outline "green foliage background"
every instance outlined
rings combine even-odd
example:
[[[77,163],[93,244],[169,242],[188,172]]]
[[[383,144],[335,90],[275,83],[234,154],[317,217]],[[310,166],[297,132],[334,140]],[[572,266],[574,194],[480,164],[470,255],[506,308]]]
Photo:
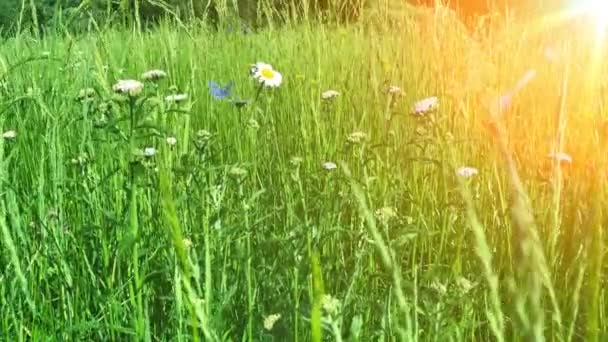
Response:
[[[365,0],[233,0],[70,0],[1,0],[0,5],[0,29],[5,35],[15,31],[19,28],[38,28],[39,32],[55,29],[68,29],[74,31],[84,31],[93,21],[96,25],[109,23],[134,22],[135,13],[139,13],[140,22],[145,25],[155,22],[164,15],[178,17],[183,20],[194,19],[205,19],[207,23],[217,24],[218,19],[238,18],[247,24],[258,26],[265,23],[270,15],[275,21],[296,8],[298,12],[308,4],[312,15],[321,15],[325,13],[333,13],[345,19],[357,17],[359,10],[364,4]]]

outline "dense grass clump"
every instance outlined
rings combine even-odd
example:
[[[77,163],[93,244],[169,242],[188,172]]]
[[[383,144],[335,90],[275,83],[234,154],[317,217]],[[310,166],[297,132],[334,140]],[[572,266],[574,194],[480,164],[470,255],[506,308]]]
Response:
[[[82,36],[48,36],[38,40],[21,34],[0,46],[0,213],[0,339],[10,341],[85,340],[238,341],[514,340],[599,341],[608,338],[605,304],[604,246],[606,158],[605,55],[592,28],[576,23],[565,29],[543,23],[495,22],[479,36],[460,26],[448,12],[430,12],[382,7],[364,14],[359,23],[348,26],[293,24],[252,33],[207,31],[203,28],[165,25],[147,33],[108,29]],[[277,87],[266,87],[250,74],[252,63],[267,62],[283,76]]]

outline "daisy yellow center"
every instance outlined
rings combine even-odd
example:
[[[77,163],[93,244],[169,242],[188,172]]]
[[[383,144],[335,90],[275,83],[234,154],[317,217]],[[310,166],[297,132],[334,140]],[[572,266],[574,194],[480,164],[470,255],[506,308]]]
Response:
[[[273,79],[275,74],[273,70],[269,69],[262,69],[261,72],[261,76],[266,79]]]

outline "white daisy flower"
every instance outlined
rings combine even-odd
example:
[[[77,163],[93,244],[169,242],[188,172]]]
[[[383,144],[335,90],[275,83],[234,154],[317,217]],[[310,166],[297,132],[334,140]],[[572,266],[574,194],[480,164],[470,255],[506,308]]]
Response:
[[[170,102],[177,103],[182,102],[188,99],[188,95],[186,94],[172,94],[174,95],[169,95],[165,97],[165,101]]]
[[[174,137],[171,136],[166,138],[166,141],[168,145],[173,146],[177,143],[177,139]]]
[[[327,90],[321,94],[321,98],[324,100],[328,100],[333,99],[341,95],[340,94],[338,91],[334,90]]]
[[[460,176],[466,178],[470,178],[478,174],[478,169],[477,169],[473,167],[462,167],[458,169],[457,168],[456,173]]]
[[[2,138],[5,139],[10,140],[16,138],[17,134],[16,131],[12,130],[8,130],[10,131],[7,131],[2,134]]]
[[[335,163],[331,162],[326,162],[322,164],[323,169],[328,170],[333,170],[337,169],[337,165]]]
[[[143,83],[136,80],[120,80],[113,86],[113,90],[118,93],[127,94],[130,96],[135,96],[139,95],[142,91],[144,87]]]
[[[567,154],[562,152],[557,152],[559,153],[552,153],[548,154],[548,158],[554,159],[558,162],[560,163],[565,162],[569,164],[573,163],[571,162],[573,161],[571,156]]]
[[[257,63],[251,65],[250,74],[251,76],[255,77],[255,75],[259,73],[261,69],[273,69],[273,67],[269,64],[261,62],[257,62]]]
[[[282,77],[281,73],[273,69],[271,65],[264,63],[257,63],[251,67],[251,72],[252,76],[266,87],[277,87],[281,85],[282,81]]]
[[[141,77],[144,80],[150,81],[154,81],[162,79],[167,77],[167,73],[165,71],[158,69],[155,69],[144,72]]]
[[[437,97],[429,97],[419,101],[414,104],[414,114],[419,115],[423,115],[429,112],[433,111],[437,109],[439,105],[439,101]]]
[[[156,155],[157,154],[157,150],[153,147],[145,147],[143,151],[143,155],[146,157],[152,157]]]

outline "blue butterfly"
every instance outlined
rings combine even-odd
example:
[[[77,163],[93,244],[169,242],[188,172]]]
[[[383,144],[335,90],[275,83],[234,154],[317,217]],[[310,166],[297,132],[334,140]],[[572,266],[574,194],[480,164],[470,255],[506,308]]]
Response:
[[[232,93],[233,81],[228,82],[228,84],[224,87],[223,88],[213,81],[208,81],[208,85],[210,89],[210,94],[215,98],[220,100],[231,96]]]

